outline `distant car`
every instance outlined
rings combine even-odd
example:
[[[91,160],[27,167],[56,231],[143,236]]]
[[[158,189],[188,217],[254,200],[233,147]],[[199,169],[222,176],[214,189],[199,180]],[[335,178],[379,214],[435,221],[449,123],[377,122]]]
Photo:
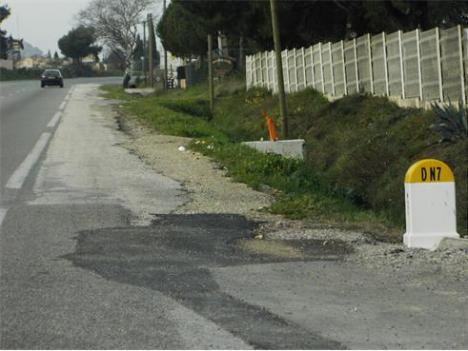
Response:
[[[42,73],[41,78],[41,86],[42,88],[47,85],[57,85],[61,87],[62,89],[64,86],[63,77],[61,71],[57,69],[47,69]]]

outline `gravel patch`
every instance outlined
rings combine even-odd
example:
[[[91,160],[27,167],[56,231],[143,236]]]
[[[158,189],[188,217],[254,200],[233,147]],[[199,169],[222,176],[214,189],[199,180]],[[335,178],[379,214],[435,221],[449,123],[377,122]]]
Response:
[[[233,182],[219,166],[210,159],[198,153],[188,150],[187,146],[192,139],[158,134],[133,117],[118,118],[120,128],[132,136],[131,140],[123,146],[138,155],[157,172],[174,179],[182,183],[191,200],[177,209],[175,213],[185,214],[204,213],[225,213],[240,214],[260,223],[254,235],[256,239],[268,240],[340,240],[353,245],[354,253],[346,256],[345,260],[351,264],[365,265],[370,269],[388,273],[390,275],[397,273],[413,277],[419,274],[442,272],[444,276],[459,280],[468,278],[468,253],[466,249],[446,249],[434,251],[407,248],[402,244],[392,244],[379,242],[365,233],[354,230],[339,229],[329,225],[311,224],[303,221],[287,220],[282,217],[261,211],[275,200],[271,194],[256,191],[243,184]]]
[[[175,213],[185,214],[202,213],[228,213],[245,215],[251,219],[259,219],[258,209],[269,206],[273,202],[273,197],[267,194],[253,190],[243,183],[236,183],[226,176],[226,172],[210,159],[198,153],[191,151],[187,147],[192,139],[188,138],[157,134],[140,123],[135,118],[119,118],[120,127],[132,136],[131,141],[122,146],[137,154],[157,172],[169,177],[182,183],[191,200],[177,209]]]

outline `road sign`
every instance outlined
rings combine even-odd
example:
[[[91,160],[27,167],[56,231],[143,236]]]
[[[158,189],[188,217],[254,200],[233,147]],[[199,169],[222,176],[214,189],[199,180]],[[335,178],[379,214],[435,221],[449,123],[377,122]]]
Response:
[[[455,179],[452,171],[447,164],[441,161],[433,159],[426,159],[417,162],[410,167],[407,172],[405,178],[406,233],[404,235],[404,243],[409,247],[423,248],[432,250],[436,249],[441,240],[446,237],[459,238],[459,234],[456,231]]]

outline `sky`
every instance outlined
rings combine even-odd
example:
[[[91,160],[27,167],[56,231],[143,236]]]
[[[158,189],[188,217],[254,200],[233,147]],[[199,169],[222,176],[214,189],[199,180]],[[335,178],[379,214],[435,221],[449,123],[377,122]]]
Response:
[[[79,11],[87,6],[90,0],[0,0],[1,5],[7,4],[11,11],[10,17],[2,23],[2,29],[5,30],[15,38],[22,38],[45,53],[50,50],[53,55],[54,51],[60,52],[57,46],[57,41],[71,29],[76,25],[76,16]]]
[[[70,30],[77,26],[77,14],[89,4],[93,0],[0,0],[0,5],[8,5],[11,11],[10,16],[2,24],[2,29],[7,31],[7,35],[11,35],[16,39],[23,39],[32,45],[42,50],[45,55],[49,49],[52,54],[56,51],[61,54],[56,42]],[[157,19],[162,10],[162,1],[155,0],[153,5],[149,9],[153,14],[153,18]],[[170,0],[166,1],[170,4]]]

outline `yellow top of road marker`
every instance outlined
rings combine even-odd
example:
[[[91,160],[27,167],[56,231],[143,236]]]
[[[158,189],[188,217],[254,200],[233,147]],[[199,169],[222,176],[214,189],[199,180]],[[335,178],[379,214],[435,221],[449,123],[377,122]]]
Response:
[[[417,162],[412,165],[408,170],[405,176],[405,183],[425,183],[448,182],[454,182],[455,180],[453,173],[449,166],[443,162],[435,159],[425,159]]]

